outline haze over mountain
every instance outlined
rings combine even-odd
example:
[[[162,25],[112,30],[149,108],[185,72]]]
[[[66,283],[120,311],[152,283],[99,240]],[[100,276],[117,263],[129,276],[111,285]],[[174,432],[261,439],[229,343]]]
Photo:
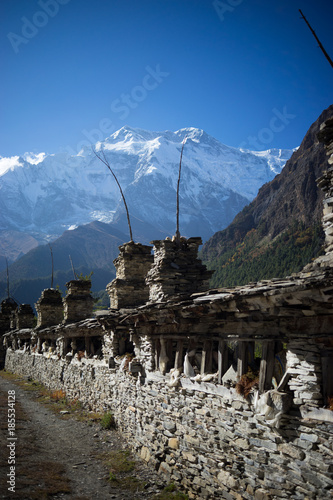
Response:
[[[182,129],[178,131],[154,132],[123,127],[102,142],[95,145],[97,151],[103,150],[121,185],[132,217],[134,239],[146,243],[153,239],[175,234],[176,190],[180,154],[183,138],[187,136],[183,157],[180,193],[180,228],[183,236],[201,235],[205,241],[217,231],[227,226],[238,212],[255,197],[261,185],[273,178],[282,168],[293,151],[276,149],[263,152],[253,152],[225,146],[201,130],[194,128]],[[123,205],[118,188],[110,172],[96,157],[90,148],[85,148],[74,157],[67,153],[48,154],[35,154],[27,153],[22,157],[0,158],[0,254],[3,268],[5,256],[11,263],[39,244],[52,241],[61,236],[63,232],[94,221],[112,224],[115,229],[129,235]]]

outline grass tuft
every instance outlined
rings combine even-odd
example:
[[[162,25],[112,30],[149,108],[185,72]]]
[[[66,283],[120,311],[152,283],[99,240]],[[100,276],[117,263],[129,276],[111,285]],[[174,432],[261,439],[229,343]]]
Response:
[[[132,459],[132,455],[129,450],[123,449],[125,450],[117,450],[97,455],[95,458],[102,460],[109,470],[109,476],[108,480],[114,484],[112,485],[120,490],[133,493],[144,490],[146,483],[131,474],[136,470],[136,462]]]
[[[135,461],[131,459],[131,454],[129,450],[116,450],[103,454],[103,460],[113,473],[128,473],[133,471],[135,467]]]
[[[158,495],[154,496],[154,500],[188,500],[188,496],[184,493],[177,491],[177,489],[174,483],[171,483],[165,487]]]
[[[50,393],[50,398],[58,402],[58,401],[62,401],[66,400],[66,396],[65,392],[61,389],[59,390],[57,390]]]
[[[113,413],[108,412],[103,415],[100,421],[101,427],[108,430],[111,429],[115,429],[116,427],[116,423],[113,415],[111,414]]]

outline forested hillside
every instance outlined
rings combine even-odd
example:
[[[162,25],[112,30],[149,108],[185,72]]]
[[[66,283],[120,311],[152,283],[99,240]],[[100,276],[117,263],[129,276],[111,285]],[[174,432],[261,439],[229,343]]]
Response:
[[[295,222],[291,227],[268,244],[264,243],[261,237],[261,228],[249,230],[242,242],[224,253],[217,259],[212,259],[209,263],[209,269],[216,269],[210,283],[213,287],[226,286],[232,286],[260,280],[287,276],[294,272],[300,271],[307,263],[320,254],[323,242],[323,232],[320,224],[307,227],[303,224]]]

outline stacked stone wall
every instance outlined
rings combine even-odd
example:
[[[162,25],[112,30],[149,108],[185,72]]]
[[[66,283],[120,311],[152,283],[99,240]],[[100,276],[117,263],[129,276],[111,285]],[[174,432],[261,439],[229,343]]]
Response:
[[[41,296],[38,300],[35,305],[37,313],[37,328],[44,328],[51,325],[56,325],[62,322],[64,317],[64,313],[62,300],[60,291],[56,289],[51,288],[43,290]]]
[[[79,321],[83,319],[91,317],[93,312],[93,299],[90,293],[91,285],[91,280],[82,280],[78,279],[76,280],[72,280],[66,283],[67,293],[63,300],[64,314],[64,322],[70,322]]]
[[[6,368],[19,374],[40,381],[52,390],[63,389],[69,398],[79,400],[88,408],[103,411],[112,410],[119,428],[135,451],[165,477],[186,490],[191,498],[262,499],[292,498],[297,499],[312,499],[330,498],[333,494],[333,412],[316,408],[302,417],[302,407],[294,408],[283,416],[279,428],[271,428],[265,416],[254,412],[254,407],[234,390],[208,383],[197,383],[184,378],[179,387],[169,387],[169,378],[154,372],[148,377],[144,385],[139,385],[137,377],[118,369],[110,370],[105,361],[85,360],[68,362],[38,354],[30,354],[7,349]],[[302,359],[298,367],[294,361],[295,370],[301,370]]]
[[[209,281],[214,271],[208,271],[206,267],[198,257],[198,249],[202,242],[201,238],[193,237],[188,239],[181,237],[178,243],[177,239],[154,240],[154,262],[147,274],[146,283],[149,287],[149,300],[152,302],[159,302],[171,297],[178,298],[197,292],[205,290],[209,287]]]
[[[117,309],[141,305],[147,302],[149,297],[149,291],[145,284],[145,278],[151,266],[153,259],[151,252],[152,247],[131,241],[119,247],[120,252],[118,257],[113,261],[116,268],[116,277],[112,282],[107,285],[107,289],[110,299],[110,305],[111,309]]]

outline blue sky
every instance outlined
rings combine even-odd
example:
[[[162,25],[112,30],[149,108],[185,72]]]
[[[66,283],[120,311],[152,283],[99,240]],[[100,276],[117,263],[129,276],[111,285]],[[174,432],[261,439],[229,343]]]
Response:
[[[0,156],[20,155],[28,151],[53,153],[63,149],[75,153],[85,144],[101,139],[125,125],[156,131],[173,130],[191,126],[201,128],[226,145],[251,149],[290,148],[298,146],[311,123],[332,103],[333,71],[297,10],[302,9],[329,54],[333,59],[333,2],[320,0],[279,0],[270,2],[258,0],[0,0],[0,59],[1,69],[0,92]]]

